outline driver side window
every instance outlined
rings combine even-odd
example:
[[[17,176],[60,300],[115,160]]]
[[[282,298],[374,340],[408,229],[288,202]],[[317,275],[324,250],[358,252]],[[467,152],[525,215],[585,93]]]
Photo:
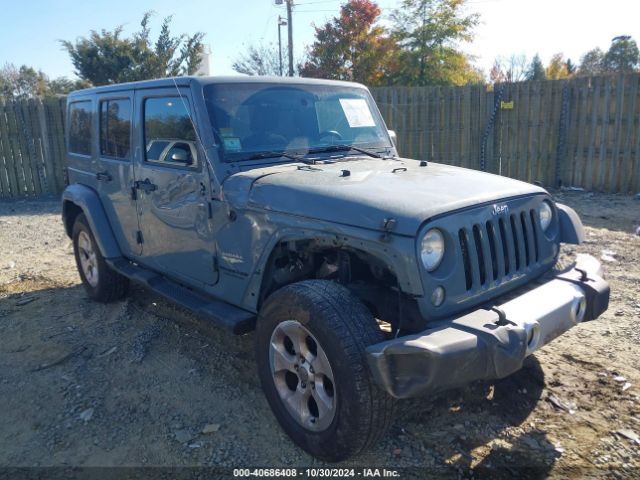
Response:
[[[177,96],[147,98],[144,103],[144,133],[146,149],[145,154],[146,161],[172,167],[185,168],[192,168],[197,166],[197,157],[196,136],[189,113],[189,104],[186,98]]]

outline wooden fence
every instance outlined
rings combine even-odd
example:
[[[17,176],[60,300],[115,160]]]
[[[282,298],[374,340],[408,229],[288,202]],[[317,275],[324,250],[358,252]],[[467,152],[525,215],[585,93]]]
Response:
[[[573,79],[566,81],[551,81],[457,87],[401,87],[373,88],[372,92],[389,127],[397,131],[399,150],[403,156],[429,160],[489,171],[531,182],[539,182],[547,187],[574,186],[592,190],[625,193],[640,191],[640,74]],[[60,193],[63,187],[64,136],[63,123],[65,98],[0,103],[0,198]]]
[[[23,101],[0,104],[0,198],[11,198],[23,196],[35,196],[60,193],[64,187],[63,173],[64,151],[64,143],[63,118],[66,102],[65,98],[40,100],[32,99]]]
[[[374,88],[372,92],[389,127],[397,131],[399,150],[403,156],[486,170],[530,182],[541,182],[545,187],[572,186],[601,191],[625,193],[640,192],[640,74],[573,79],[566,81],[550,81],[456,87],[402,87]]]

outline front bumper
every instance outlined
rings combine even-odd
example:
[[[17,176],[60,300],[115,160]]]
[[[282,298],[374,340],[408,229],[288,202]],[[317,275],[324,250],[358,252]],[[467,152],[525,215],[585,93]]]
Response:
[[[453,319],[437,322],[430,328],[418,334],[401,337],[367,347],[367,359],[374,378],[383,389],[396,398],[407,398],[462,386],[473,381],[503,378],[520,369],[526,357],[578,323],[595,319],[608,308],[609,286],[603,278],[600,263],[593,257],[581,255],[573,269],[561,273],[555,272],[545,277],[542,284],[508,301],[498,301],[493,305]]]

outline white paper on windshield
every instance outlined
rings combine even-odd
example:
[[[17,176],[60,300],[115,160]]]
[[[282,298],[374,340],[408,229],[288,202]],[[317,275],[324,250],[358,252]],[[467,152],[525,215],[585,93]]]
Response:
[[[365,99],[339,99],[340,103],[342,107],[350,128],[365,127],[373,127],[376,125],[368,105]]]

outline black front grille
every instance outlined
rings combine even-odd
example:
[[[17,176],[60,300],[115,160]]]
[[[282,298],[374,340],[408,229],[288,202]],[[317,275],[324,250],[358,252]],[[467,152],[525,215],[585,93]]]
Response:
[[[500,283],[508,277],[521,273],[537,264],[540,260],[539,237],[537,213],[535,209],[531,209],[491,219],[483,223],[478,223],[469,227],[459,228],[458,237],[462,254],[467,291],[476,288],[485,288]]]

